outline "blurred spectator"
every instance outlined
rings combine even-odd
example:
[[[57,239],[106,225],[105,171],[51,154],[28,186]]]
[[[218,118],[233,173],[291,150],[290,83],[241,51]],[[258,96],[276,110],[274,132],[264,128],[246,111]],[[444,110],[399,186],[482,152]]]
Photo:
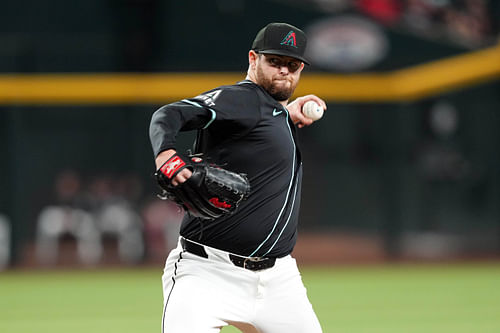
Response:
[[[465,158],[457,144],[456,135],[459,124],[458,113],[454,106],[444,101],[439,101],[423,112],[426,135],[417,152],[417,167],[422,180],[422,188],[420,194],[420,231],[427,232],[443,232],[447,220],[451,218],[449,211],[454,211],[453,206],[458,204],[457,199],[458,192],[456,187],[468,175],[469,163]]]
[[[10,223],[8,219],[5,215],[0,214],[0,271],[6,268],[10,261],[10,248],[11,234]]]
[[[407,0],[404,18],[404,22],[411,28],[422,32],[435,33],[434,29],[436,24],[439,24],[439,17],[441,12],[444,8],[447,2],[448,1],[444,1],[433,3],[428,1],[418,0]]]
[[[464,0],[460,1],[440,0],[407,0],[404,18],[402,23],[415,32],[433,38],[447,38],[454,42],[473,48],[480,47],[494,42],[494,34],[491,22],[489,6],[489,2],[485,0]]]
[[[141,190],[140,181],[135,177],[129,174],[129,176],[114,180],[108,177],[97,177],[90,185],[90,197],[92,200],[92,212],[101,235],[115,237],[118,242],[118,252],[120,259],[124,262],[131,264],[140,262],[144,256],[144,245],[142,231],[142,221],[134,206],[134,201],[140,197]]]
[[[498,28],[495,24],[495,9],[498,4],[489,0],[349,0],[303,0],[294,2],[298,5],[306,2],[317,6],[320,11],[339,14],[345,12],[350,13],[354,10],[367,16],[389,28],[417,35],[424,38],[447,40],[470,48],[476,48],[494,44],[499,34]]]
[[[146,242],[148,249],[148,256],[152,261],[164,260],[166,254],[172,249],[176,247],[179,235],[180,224],[184,215],[184,211],[177,205],[170,201],[166,201],[155,198],[148,202],[143,209],[143,215],[145,226],[145,235],[147,242]]]
[[[361,12],[371,16],[375,18],[381,22],[385,24],[392,24],[396,23],[399,19],[401,15],[401,11],[402,7],[401,1],[397,0],[356,0],[356,5]]]
[[[102,246],[100,240],[100,235],[95,220],[85,207],[80,176],[74,170],[66,170],[59,174],[55,182],[55,200],[53,204],[42,209],[38,217],[37,224],[35,249],[37,258],[40,263],[48,265],[56,264],[59,252],[59,241],[62,236],[68,234],[74,237],[77,242],[77,249],[78,255],[82,263],[87,264],[96,264],[99,260],[102,254]]]
[[[468,162],[463,155],[457,145],[456,138],[456,134],[459,123],[458,113],[454,106],[444,101],[440,101],[433,105],[427,114],[427,125],[430,132],[427,139],[421,147],[419,157],[419,167],[426,180],[432,182],[460,181],[468,175],[470,167]]]
[[[128,175],[124,177],[110,176],[99,176],[92,180],[85,190],[77,171],[69,170],[58,175],[55,184],[55,198],[54,203],[42,209],[38,217],[36,235],[36,256],[41,264],[56,264],[59,254],[59,244],[62,237],[68,234],[76,240],[78,257],[82,263],[90,265],[98,264],[102,260],[104,253],[104,241],[109,237],[117,240],[118,254],[121,261],[131,265],[142,261],[144,254],[144,243],[142,227],[142,221],[135,206],[141,195],[142,189],[140,181],[136,176]]]
[[[486,209],[484,199],[488,190],[488,176],[484,165],[472,160],[460,144],[459,135],[460,121],[459,114],[454,105],[446,101],[442,100],[434,103],[426,113],[427,136],[418,149],[417,164],[422,180],[422,205],[421,209],[422,215],[421,219],[423,229],[429,231],[445,231],[447,225],[467,219],[467,213],[476,216]]]

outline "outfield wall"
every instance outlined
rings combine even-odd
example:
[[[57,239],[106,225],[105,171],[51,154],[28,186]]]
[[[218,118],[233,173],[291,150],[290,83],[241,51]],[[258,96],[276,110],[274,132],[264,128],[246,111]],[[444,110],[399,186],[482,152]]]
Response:
[[[500,156],[498,152],[500,141],[499,47],[494,34],[498,34],[498,17],[492,15],[491,37],[483,43],[465,44],[440,36],[420,35],[354,10],[324,12],[314,5],[306,8],[297,3],[276,0],[250,1],[207,1],[187,3],[160,0],[103,2],[98,0],[57,1],[46,7],[30,0],[5,4],[0,12],[0,210],[11,221],[13,262],[21,261],[25,249],[35,240],[37,217],[43,208],[56,202],[55,193],[56,180],[69,169],[80,176],[82,194],[98,197],[93,191],[119,191],[141,215],[154,196],[155,187],[152,181],[153,161],[147,133],[151,114],[160,106],[175,100],[196,95],[217,85],[232,83],[244,78],[249,44],[258,29],[272,20],[290,21],[312,33],[318,23],[355,17],[375,26],[386,49],[377,61],[358,69],[330,68],[314,64],[305,71],[296,95],[314,93],[328,101],[328,111],[320,122],[300,131],[305,170],[301,231],[338,234],[352,234],[377,240],[385,256],[397,256],[409,251],[433,249],[439,253],[498,253],[500,249]],[[344,63],[363,53],[355,50],[365,39],[353,40]],[[190,148],[192,135],[180,135],[180,148]],[[498,8],[498,2],[491,2],[493,14]]]

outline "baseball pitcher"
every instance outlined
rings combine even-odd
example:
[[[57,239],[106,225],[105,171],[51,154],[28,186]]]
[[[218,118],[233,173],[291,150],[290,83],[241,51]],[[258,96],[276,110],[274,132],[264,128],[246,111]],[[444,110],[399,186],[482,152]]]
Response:
[[[322,114],[326,107],[325,101],[313,95],[303,96],[289,103],[305,64],[306,34],[296,27],[285,23],[271,23],[259,31],[248,54],[249,65],[246,79],[233,85],[218,87],[193,98],[185,99],[162,107],[153,114],[150,127],[150,137],[156,160],[156,178],[160,188],[162,198],[175,201],[187,211],[181,226],[178,247],[169,254],[163,274],[164,307],[162,321],[162,332],[175,333],[218,333],[223,326],[234,325],[244,332],[281,333],[321,333],[321,327],[309,301],[296,263],[291,254],[296,242],[302,179],[302,162],[296,136],[297,129],[310,125],[321,116],[308,117],[304,114]],[[198,131],[194,152],[186,153],[176,151],[176,137],[179,131]],[[310,107],[301,110],[308,101]]]

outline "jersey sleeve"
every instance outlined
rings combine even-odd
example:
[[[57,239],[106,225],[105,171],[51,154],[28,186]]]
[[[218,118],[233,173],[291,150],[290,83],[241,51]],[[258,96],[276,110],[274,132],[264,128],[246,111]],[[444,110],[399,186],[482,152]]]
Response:
[[[149,131],[150,139],[155,157],[163,151],[169,149],[175,149],[177,136],[180,131],[188,131],[203,128],[211,120],[211,112],[204,107],[194,105],[183,100],[163,106],[154,113],[151,120]]]
[[[214,89],[192,98],[182,100],[162,107],[153,114],[149,130],[150,138],[155,156],[166,149],[175,149],[177,134],[182,131],[206,129],[226,138],[232,138],[243,135],[252,129],[260,118],[259,98],[256,92],[243,86],[235,85],[233,86],[225,86]]]

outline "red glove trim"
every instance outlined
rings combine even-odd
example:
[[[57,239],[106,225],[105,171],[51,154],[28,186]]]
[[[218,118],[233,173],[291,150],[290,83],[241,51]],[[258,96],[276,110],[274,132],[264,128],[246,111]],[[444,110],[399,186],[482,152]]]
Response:
[[[174,174],[180,169],[186,165],[186,163],[178,156],[174,156],[174,157],[168,160],[160,169],[160,170],[167,178],[171,179]]]

